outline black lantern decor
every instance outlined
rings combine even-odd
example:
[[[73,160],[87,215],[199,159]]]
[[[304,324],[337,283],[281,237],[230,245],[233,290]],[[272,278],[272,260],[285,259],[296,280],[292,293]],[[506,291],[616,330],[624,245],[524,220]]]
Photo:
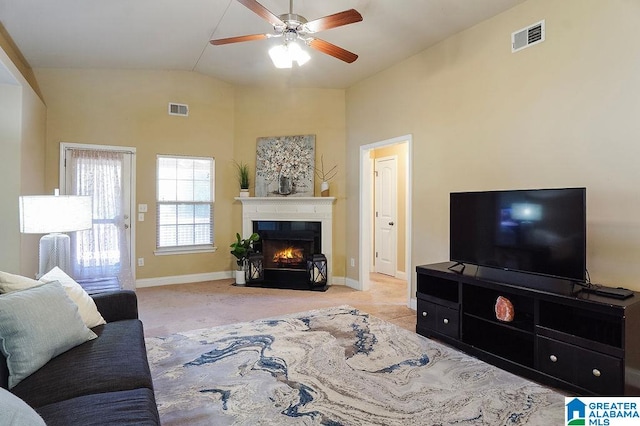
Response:
[[[319,286],[323,286],[327,285],[327,278],[328,274],[327,263],[327,257],[323,254],[312,254],[307,260],[307,268],[308,282],[310,286],[314,287]]]
[[[245,272],[246,283],[262,281],[264,280],[263,255],[260,253],[250,253],[247,258],[247,262]]]

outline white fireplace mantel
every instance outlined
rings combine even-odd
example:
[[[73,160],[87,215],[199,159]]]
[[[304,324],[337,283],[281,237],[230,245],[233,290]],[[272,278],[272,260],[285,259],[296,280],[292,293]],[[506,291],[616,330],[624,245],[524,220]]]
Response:
[[[321,223],[321,237],[322,253],[328,258],[328,283],[332,283],[332,265],[333,261],[332,254],[333,244],[332,239],[333,221],[333,205],[336,197],[236,197],[235,200],[242,202],[243,237],[248,237],[253,231],[253,221],[312,221]]]

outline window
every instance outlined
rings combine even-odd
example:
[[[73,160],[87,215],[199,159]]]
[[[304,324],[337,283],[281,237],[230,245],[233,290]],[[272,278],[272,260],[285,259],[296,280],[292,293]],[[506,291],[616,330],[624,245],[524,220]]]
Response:
[[[157,222],[156,253],[165,253],[207,251],[213,250],[213,223],[214,177],[215,163],[213,158],[207,157],[192,157],[157,155]]]

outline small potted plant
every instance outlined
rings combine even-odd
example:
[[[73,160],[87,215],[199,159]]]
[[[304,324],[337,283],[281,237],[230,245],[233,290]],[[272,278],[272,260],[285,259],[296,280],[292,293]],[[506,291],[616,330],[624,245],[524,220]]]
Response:
[[[323,156],[321,156],[321,168],[315,168],[315,173],[317,177],[321,180],[321,196],[325,197],[329,197],[329,181],[334,178],[337,174],[337,165],[334,165],[329,171],[325,172],[324,167]]]
[[[236,285],[243,285],[246,283],[245,278],[245,273],[246,261],[250,253],[253,253],[253,243],[259,240],[259,236],[257,233],[253,233],[249,238],[242,239],[239,233],[236,233],[236,240],[229,246],[232,248],[231,253],[235,257],[238,268],[236,271]]]
[[[237,175],[238,181],[240,185],[240,197],[249,197],[249,188],[250,182],[249,171],[249,167],[246,163],[240,162],[235,162],[235,166],[237,171]]]

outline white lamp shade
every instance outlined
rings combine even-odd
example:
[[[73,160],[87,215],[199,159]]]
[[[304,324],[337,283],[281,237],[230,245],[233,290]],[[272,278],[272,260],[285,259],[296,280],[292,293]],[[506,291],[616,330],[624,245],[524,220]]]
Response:
[[[45,196],[19,196],[20,220],[20,229],[21,233],[34,234],[59,233],[83,230],[92,228],[92,196],[59,196],[47,195]]]

